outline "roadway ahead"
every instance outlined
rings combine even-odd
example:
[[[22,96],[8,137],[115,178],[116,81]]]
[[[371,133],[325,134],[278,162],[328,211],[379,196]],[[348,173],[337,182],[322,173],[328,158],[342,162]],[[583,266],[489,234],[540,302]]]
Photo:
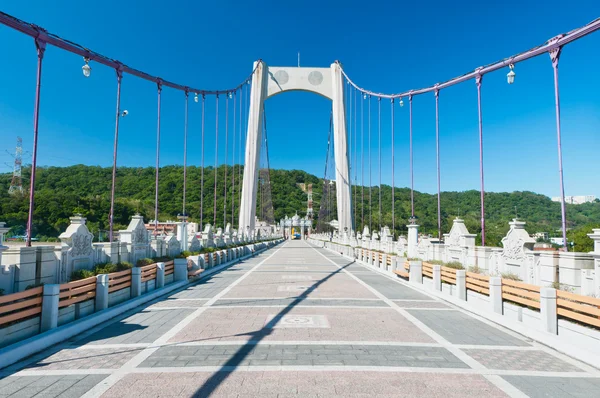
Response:
[[[81,397],[193,396],[206,397],[498,397],[585,397],[600,396],[600,373],[595,369],[415,290],[405,284],[302,241],[291,241],[184,289],[138,308],[111,322],[86,332],[69,341],[4,371],[0,386],[0,397]]]

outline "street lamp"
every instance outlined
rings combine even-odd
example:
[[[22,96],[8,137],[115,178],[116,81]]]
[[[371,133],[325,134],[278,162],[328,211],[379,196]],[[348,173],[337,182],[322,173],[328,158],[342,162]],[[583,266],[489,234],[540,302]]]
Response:
[[[84,57],[85,64],[82,68],[83,75],[87,78],[88,77],[90,77],[91,71],[92,68],[89,65],[89,61],[91,60],[87,57]]]
[[[507,75],[507,80],[508,84],[513,84],[515,79],[516,74],[514,71],[514,64],[510,64],[509,66],[510,70],[508,74]]]

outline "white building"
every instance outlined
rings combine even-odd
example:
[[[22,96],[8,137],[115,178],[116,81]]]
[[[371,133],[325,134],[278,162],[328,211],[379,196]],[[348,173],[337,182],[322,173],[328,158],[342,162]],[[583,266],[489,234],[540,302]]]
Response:
[[[590,203],[595,201],[596,197],[593,195],[582,195],[580,196],[565,196],[565,203],[570,204],[576,204]],[[561,198],[559,197],[554,197],[553,196],[552,201],[557,202],[561,202]]]

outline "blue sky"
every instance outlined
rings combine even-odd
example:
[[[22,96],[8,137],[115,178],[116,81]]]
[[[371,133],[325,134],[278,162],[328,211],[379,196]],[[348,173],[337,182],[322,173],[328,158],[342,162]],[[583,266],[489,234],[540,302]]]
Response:
[[[556,35],[585,24],[600,16],[600,2],[579,0],[566,7],[557,0],[512,2],[446,1],[398,2],[329,1],[320,3],[224,1],[216,2],[115,1],[89,2],[63,0],[50,6],[46,0],[3,3],[2,11],[42,26],[54,33],[147,72],[190,86],[219,89],[237,86],[251,71],[254,60],[261,59],[274,66],[296,65],[299,50],[302,66],[324,67],[339,59],[355,83],[375,91],[396,92],[432,85],[533,47]],[[548,55],[516,65],[517,80],[513,86],[506,85],[506,69],[483,77],[484,142],[487,191],[530,190],[552,196],[559,194],[552,68]],[[116,83],[114,71],[93,63],[92,78],[84,79],[81,73],[82,58],[51,47],[44,58],[38,165],[111,165]],[[559,63],[566,195],[600,194],[600,175],[597,162],[600,145],[600,73],[600,31],[565,47]],[[323,176],[331,102],[314,94],[298,92],[277,96],[266,101],[271,167],[303,170]],[[17,134],[23,137],[24,150],[31,150],[36,58],[33,40],[1,25],[0,102],[0,171],[11,171],[4,163],[12,160],[5,150],[13,150]],[[458,191],[479,188],[476,86],[473,80],[440,92],[440,117],[442,190]],[[121,122],[119,165],[153,167],[156,141],[156,86],[128,75],[123,80],[122,107],[131,113]],[[436,192],[435,139],[435,105],[433,93],[414,98],[415,189],[427,192]],[[182,163],[184,97],[182,92],[167,89],[163,91],[161,165]],[[408,106],[396,109],[396,186],[408,186]],[[190,101],[189,163],[200,164],[200,106]],[[391,183],[389,102],[382,102],[384,182]],[[214,98],[207,99],[206,165],[214,163]],[[219,160],[225,156],[221,134]],[[373,180],[377,178],[373,157]],[[220,133],[224,133],[223,112]]]

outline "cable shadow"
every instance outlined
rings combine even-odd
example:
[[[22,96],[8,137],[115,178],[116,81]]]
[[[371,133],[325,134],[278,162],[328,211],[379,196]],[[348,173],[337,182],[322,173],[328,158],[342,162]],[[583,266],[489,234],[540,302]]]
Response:
[[[339,274],[347,267],[354,263],[354,260],[344,265],[324,278],[319,280],[303,293],[295,298],[261,329],[254,332],[242,334],[250,337],[249,341],[243,346],[216,372],[198,389],[194,395],[196,397],[208,397],[229,377],[231,370],[238,367],[253,350],[258,342],[262,341],[266,337],[273,333],[273,329],[276,324],[297,305],[307,299],[309,294],[335,275]]]

